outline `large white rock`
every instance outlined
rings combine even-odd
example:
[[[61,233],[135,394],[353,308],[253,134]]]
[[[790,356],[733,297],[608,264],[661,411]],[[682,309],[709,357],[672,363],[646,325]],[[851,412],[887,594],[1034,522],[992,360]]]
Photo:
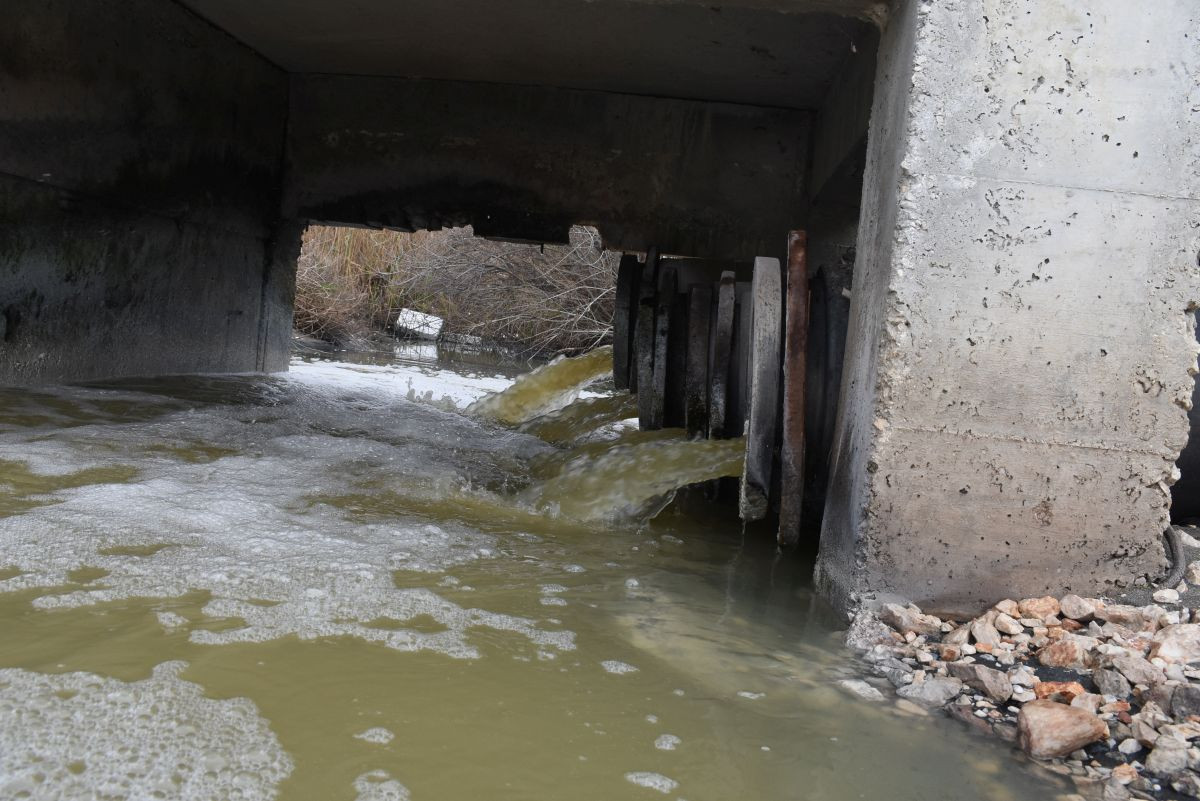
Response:
[[[420,339],[436,340],[440,335],[445,323],[442,318],[432,315],[405,308],[400,311],[394,325],[396,336]]]
[[[1061,704],[1048,700],[1035,700],[1023,706],[1018,717],[1018,743],[1032,757],[1044,759],[1064,756],[1085,745],[1107,736],[1109,730],[1103,721],[1086,710]]]

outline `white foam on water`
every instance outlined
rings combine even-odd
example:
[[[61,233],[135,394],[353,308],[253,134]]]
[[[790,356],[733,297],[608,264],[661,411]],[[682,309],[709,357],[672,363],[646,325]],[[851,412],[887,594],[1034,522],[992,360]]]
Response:
[[[149,679],[128,683],[83,672],[49,675],[17,669],[0,670],[0,798],[26,798],[35,801],[65,801],[102,798],[133,801],[156,798],[207,799],[257,801],[276,798],[279,783],[293,771],[292,761],[252,702],[244,698],[217,700],[205,698],[201,687],[177,677],[187,663],[169,662],[158,665]]]
[[[639,668],[624,662],[616,660],[606,660],[601,662],[601,665],[606,672],[616,675],[623,675],[638,672]]]
[[[638,786],[657,791],[664,794],[669,794],[678,787],[678,782],[659,773],[643,771],[626,772],[625,777],[627,781]]]
[[[304,361],[294,360],[285,380],[301,385],[321,388],[334,384],[348,391],[357,391],[430,404],[447,409],[462,409],[490,394],[502,391],[512,385],[513,381],[504,377],[473,374],[465,374],[433,368],[408,365],[367,365],[325,361]]]
[[[384,770],[373,770],[358,776],[352,784],[357,794],[354,801],[409,801],[410,793],[406,787]]]
[[[660,750],[670,751],[675,750],[682,742],[681,738],[672,734],[661,734],[655,741],[655,747]]]
[[[102,568],[109,574],[81,588],[53,591],[34,600],[39,608],[77,607],[132,598],[173,598],[198,590],[212,593],[203,613],[214,618],[243,618],[245,626],[212,631],[199,627],[188,632],[191,641],[207,644],[258,642],[294,635],[302,639],[348,635],[403,651],[430,650],[465,659],[481,655],[467,637],[473,627],[513,633],[544,649],[572,650],[575,636],[570,631],[544,631],[531,619],[457,605],[424,587],[396,587],[394,571],[440,573],[454,566],[501,556],[496,538],[460,524],[433,525],[398,513],[363,517],[317,501],[361,492],[366,497],[394,481],[397,494],[443,499],[476,479],[465,471],[511,473],[511,462],[548,447],[531,436],[481,427],[477,422],[392,397],[371,383],[369,393],[324,375],[319,365],[287,378],[290,388],[264,406],[214,405],[168,413],[149,422],[101,423],[59,430],[0,432],[0,452],[16,454],[39,472],[70,472],[86,466],[135,465],[140,472],[131,482],[89,485],[52,492],[54,504],[0,519],[0,564],[25,571],[0,585],[4,591],[63,587],[72,571],[82,567]],[[237,452],[203,464],[147,449],[147,444],[185,445],[189,442]],[[431,616],[444,630],[406,629],[402,623],[419,616]],[[128,555],[114,546],[171,545],[148,555]],[[164,627],[186,626],[177,616],[161,616]],[[367,371],[373,383],[379,371]]]
[[[395,734],[390,730],[383,727],[374,727],[353,735],[357,739],[374,744],[386,745],[394,740]]]

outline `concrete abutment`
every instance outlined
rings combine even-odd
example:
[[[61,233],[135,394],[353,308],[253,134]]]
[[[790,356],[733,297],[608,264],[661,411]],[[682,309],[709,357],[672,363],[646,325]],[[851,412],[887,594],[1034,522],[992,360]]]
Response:
[[[1186,440],[1196,352],[1190,310],[1200,298],[1196,257],[1200,249],[1199,140],[1200,9],[1188,2],[1168,2],[1143,15],[1118,2],[997,2],[902,3],[884,33],[871,128],[846,370],[820,554],[819,577],[839,606],[900,595],[930,610],[971,612],[1004,596],[1112,592],[1139,576],[1159,577],[1166,568],[1163,544],[1176,461]]]

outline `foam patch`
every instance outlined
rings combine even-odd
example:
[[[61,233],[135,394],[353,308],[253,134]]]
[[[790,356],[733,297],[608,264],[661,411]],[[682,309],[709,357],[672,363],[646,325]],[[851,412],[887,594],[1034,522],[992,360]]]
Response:
[[[458,523],[434,524],[398,514],[358,515],[320,500],[390,489],[406,497],[444,499],[500,476],[518,474],[529,455],[548,448],[534,437],[492,429],[460,416],[413,404],[366,381],[346,386],[342,377],[298,365],[297,373],[275,382],[258,404],[208,404],[182,410],[169,408],[150,421],[97,422],[65,429],[53,425],[0,432],[0,452],[17,453],[32,470],[49,475],[87,467],[137,466],[136,478],[55,490],[52,504],[0,519],[0,566],[23,571],[0,583],[0,590],[53,589],[33,602],[40,608],[78,607],[133,598],[175,598],[197,590],[213,595],[203,611],[209,618],[241,618],[245,624],[212,632],[168,613],[159,617],[164,628],[189,631],[191,641],[207,644],[258,642],[292,635],[305,639],[348,635],[404,651],[430,650],[465,659],[481,655],[467,638],[471,628],[509,632],[540,648],[573,649],[572,632],[543,630],[531,619],[461,606],[427,589],[395,586],[395,571],[435,573],[501,553],[496,538]],[[98,390],[57,390],[66,405],[80,392],[92,402]],[[404,627],[406,621],[426,615],[441,625]],[[100,577],[78,583],[80,574]]]
[[[252,702],[243,698],[215,700],[204,697],[202,688],[177,676],[187,663],[169,662],[158,665],[149,679],[128,683],[81,672],[50,675],[15,669],[0,670],[0,798],[26,798],[36,801],[69,801],[76,799],[218,798],[257,801],[276,798],[278,784],[291,773],[294,764]]]

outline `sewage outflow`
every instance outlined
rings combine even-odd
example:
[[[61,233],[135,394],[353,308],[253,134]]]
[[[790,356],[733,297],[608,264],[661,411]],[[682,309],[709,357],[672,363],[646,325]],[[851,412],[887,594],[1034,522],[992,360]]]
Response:
[[[728,509],[683,486],[740,473],[741,441],[688,442],[680,431],[637,432],[627,400],[593,385],[609,355],[557,362],[513,383],[491,371],[426,363],[371,365],[296,361],[287,375],[144,379],[89,386],[0,391],[0,799],[502,800],[737,799],[1034,799],[1064,792],[993,742],[971,739],[955,724],[849,698],[834,683],[856,669],[840,646],[840,621],[814,598],[803,560],[778,557]]]

